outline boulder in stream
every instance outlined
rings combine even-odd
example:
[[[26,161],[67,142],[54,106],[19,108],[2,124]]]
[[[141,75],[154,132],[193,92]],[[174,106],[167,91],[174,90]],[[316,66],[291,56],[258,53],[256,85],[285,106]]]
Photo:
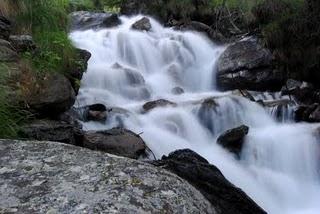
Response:
[[[190,213],[217,214],[216,210],[202,194],[186,181],[175,175],[163,169],[155,167],[149,164],[130,159],[107,154],[65,144],[50,142],[0,140],[0,207],[1,213],[91,213],[171,213],[175,214]]]
[[[218,168],[213,165],[209,164],[209,162],[198,154],[188,149],[178,150],[169,154],[168,156],[163,156],[161,160],[153,162],[156,166],[164,168],[176,174],[187,181],[201,192],[211,203],[217,210],[217,213],[222,214],[265,214],[266,212],[261,208],[240,189],[231,184],[223,175]]]
[[[222,54],[219,58],[217,64],[217,86],[223,90],[245,89],[261,91],[270,90],[280,90],[283,83],[283,74],[272,67],[272,55],[269,50],[264,48],[255,40],[249,40],[251,39],[237,42],[229,46]]]
[[[244,141],[244,137],[248,134],[249,130],[249,127],[244,125],[237,127],[226,131],[219,136],[216,142],[231,152],[237,154],[235,155],[239,155],[241,151]]]
[[[151,22],[150,24],[150,19],[146,17],[143,17],[143,18],[134,23],[132,26],[133,29],[141,31],[150,31],[152,27]]]
[[[155,108],[160,107],[172,106],[176,106],[176,103],[163,99],[158,99],[160,100],[151,101],[144,104],[143,107],[144,111],[148,112]]]
[[[146,145],[142,138],[138,135],[131,131],[121,128],[112,128],[114,129],[103,131],[89,131],[84,134],[83,143],[83,147],[95,150],[102,151],[113,154],[130,158],[137,159],[142,156],[146,156]]]

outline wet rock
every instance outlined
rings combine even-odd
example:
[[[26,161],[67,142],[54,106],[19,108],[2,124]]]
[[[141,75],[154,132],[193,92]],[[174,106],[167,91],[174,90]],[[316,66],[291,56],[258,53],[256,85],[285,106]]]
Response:
[[[60,121],[46,120],[39,120],[29,123],[31,124],[26,125],[21,128],[20,135],[24,138],[32,140],[47,141],[53,141],[58,142],[75,145],[77,144],[76,139],[77,141],[77,135],[81,128],[78,123],[77,125],[76,125],[65,122]]]
[[[54,115],[57,115],[66,111],[74,104],[75,100],[75,93],[68,79],[62,75],[57,73],[50,73],[37,81],[38,87],[32,90],[28,96],[25,99],[30,108],[30,110],[39,115],[46,116],[50,117]]]
[[[176,106],[176,104],[170,101],[164,99],[161,99],[157,100],[148,102],[145,104],[143,106],[144,111],[148,112],[149,111],[150,111],[155,108],[161,107],[172,106]]]
[[[117,14],[105,13],[92,12],[84,11],[77,11],[72,13],[69,15],[71,22],[70,20],[71,25],[70,26],[71,30],[84,30],[91,29],[108,28],[115,27],[121,24],[121,20],[119,18]]]
[[[123,70],[125,73],[126,78],[129,85],[135,86],[140,85],[144,85],[145,83],[144,77],[137,71],[131,69],[127,69],[127,68]]]
[[[220,135],[217,140],[218,145],[219,144],[231,152],[237,154],[235,155],[239,155],[241,151],[244,141],[245,136],[247,135],[249,131],[249,127],[244,125],[241,126],[233,129],[228,130]]]
[[[8,19],[3,16],[0,16],[0,39],[2,39],[7,40],[9,37],[11,30],[11,23]]]
[[[229,46],[223,53],[218,60],[217,65],[218,69],[217,78],[217,83],[220,88],[224,90],[245,89],[261,91],[270,90],[280,90],[283,83],[283,76],[282,72],[272,69],[272,55],[270,51],[264,48],[254,40],[246,40],[237,42]]]
[[[92,131],[87,132],[84,134],[83,145],[84,147],[95,150],[102,151],[113,154],[130,158],[137,159],[141,156],[146,156],[146,146],[144,142],[140,136],[128,130],[121,128],[112,128],[114,129],[103,131],[96,131],[98,132]]]
[[[84,72],[86,72],[88,64],[88,62],[91,57],[91,53],[85,50],[80,49],[76,49],[77,54],[76,55],[76,59],[77,63],[75,64],[73,68],[70,68],[69,79],[76,94],[77,95],[80,88],[80,84],[79,84],[82,79]]]
[[[134,23],[132,26],[133,29],[141,31],[150,31],[152,27],[152,26],[149,19],[147,17],[143,17],[143,18]]]
[[[171,20],[170,25],[173,25],[176,30],[187,31],[194,31],[198,32],[203,33],[209,38],[215,42],[218,43],[223,43],[227,42],[227,39],[219,32],[218,31],[213,29],[209,26],[201,22],[196,21],[192,21],[184,23],[176,22],[172,21]]]
[[[107,117],[108,111],[105,105],[101,104],[92,104],[94,105],[87,106],[83,116],[84,117],[84,121],[96,121],[104,123],[106,121]]]
[[[212,116],[217,112],[217,107],[218,109],[219,105],[216,101],[215,98],[208,98],[204,100],[199,101],[201,102],[199,103],[194,103],[196,104],[200,104],[200,107],[197,114],[198,117],[203,126],[206,127],[214,136],[216,133],[216,128],[214,120],[212,120]]]
[[[32,51],[36,49],[36,46],[33,40],[32,36],[28,35],[11,35],[9,38],[9,40],[16,51],[20,53],[28,51]]]
[[[196,153],[188,149],[183,150],[178,150],[168,155],[170,156],[163,156],[161,160],[153,162],[154,164],[170,171],[176,174],[187,181],[201,192],[211,203],[217,210],[217,213],[230,214],[254,214],[267,213],[261,208],[240,189],[231,184],[223,175],[217,167],[208,163],[209,162]]]
[[[180,95],[184,93],[184,89],[180,87],[176,87],[172,89],[171,92],[171,93],[176,95]]]
[[[107,154],[69,145],[50,142],[36,142],[32,141],[26,142],[18,141],[0,140],[0,196],[1,211],[5,213],[13,211],[17,213],[131,213],[203,213],[213,214],[218,213],[203,195],[187,182],[175,175],[163,169],[155,167],[149,164],[126,158],[122,158]]]

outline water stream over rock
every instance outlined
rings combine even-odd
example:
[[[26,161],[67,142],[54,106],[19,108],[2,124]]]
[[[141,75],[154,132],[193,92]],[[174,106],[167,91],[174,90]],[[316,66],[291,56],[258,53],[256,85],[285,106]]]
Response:
[[[320,164],[320,150],[316,132],[317,125],[290,123],[293,111],[291,105],[277,111],[282,112],[280,122],[273,117],[275,110],[265,109],[259,104],[230,92],[220,92],[216,89],[215,76],[216,61],[225,48],[214,44],[202,35],[192,32],[181,32],[166,28],[150,18],[152,29],[147,32],[132,29],[132,24],[141,19],[142,15],[130,18],[121,17],[122,24],[118,27],[98,30],[74,31],[70,35],[77,47],[90,51],[92,56],[89,62],[88,69],[83,78],[76,104],[77,107],[100,103],[116,111],[108,115],[105,123],[93,122],[84,122],[84,128],[88,130],[102,130],[122,126],[140,134],[157,158],[177,149],[189,148],[197,152],[219,168],[230,181],[242,189],[269,213],[320,213],[320,178],[319,174]],[[244,124],[249,126],[250,130],[247,136],[240,156],[240,160],[217,144],[216,139],[223,131]],[[146,111],[142,106],[147,102],[161,99],[171,101]]]

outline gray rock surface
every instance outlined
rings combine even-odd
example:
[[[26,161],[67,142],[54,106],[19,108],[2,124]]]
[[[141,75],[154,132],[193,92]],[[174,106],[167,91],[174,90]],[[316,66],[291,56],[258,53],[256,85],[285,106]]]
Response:
[[[114,156],[68,145],[49,142],[27,142],[0,140],[0,213],[66,213],[70,214],[77,213],[147,213],[217,213],[201,193],[187,182],[167,171],[147,164],[129,159]]]

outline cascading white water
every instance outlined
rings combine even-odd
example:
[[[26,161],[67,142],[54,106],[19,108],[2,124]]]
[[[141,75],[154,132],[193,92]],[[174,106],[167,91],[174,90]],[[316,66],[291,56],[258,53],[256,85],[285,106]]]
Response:
[[[77,100],[77,107],[97,103],[101,103],[111,107],[115,107],[118,111],[107,119],[106,124],[91,122],[84,123],[84,128],[96,130],[122,126],[139,133],[158,158],[177,149],[189,148],[199,153],[219,168],[230,181],[241,188],[269,213],[320,213],[320,183],[319,168],[320,156],[319,143],[314,132],[316,125],[285,123],[279,123],[259,105],[244,98],[227,93],[222,93],[215,90],[215,67],[216,61],[224,48],[215,45],[202,35],[192,32],[180,32],[165,28],[151,18],[152,30],[148,32],[133,31],[130,26],[143,16],[138,16],[130,18],[122,17],[122,25],[116,28],[99,30],[77,31],[70,34],[71,38],[78,47],[89,51],[93,54],[89,62],[88,69],[83,78],[80,91]],[[217,137],[221,132],[245,123],[251,128],[239,160],[215,143]],[[174,102],[178,105],[152,109],[146,113],[142,111],[142,105],[148,101],[162,98]],[[182,89],[186,92],[179,95],[173,92]],[[202,101],[211,98],[212,102],[207,105]]]

